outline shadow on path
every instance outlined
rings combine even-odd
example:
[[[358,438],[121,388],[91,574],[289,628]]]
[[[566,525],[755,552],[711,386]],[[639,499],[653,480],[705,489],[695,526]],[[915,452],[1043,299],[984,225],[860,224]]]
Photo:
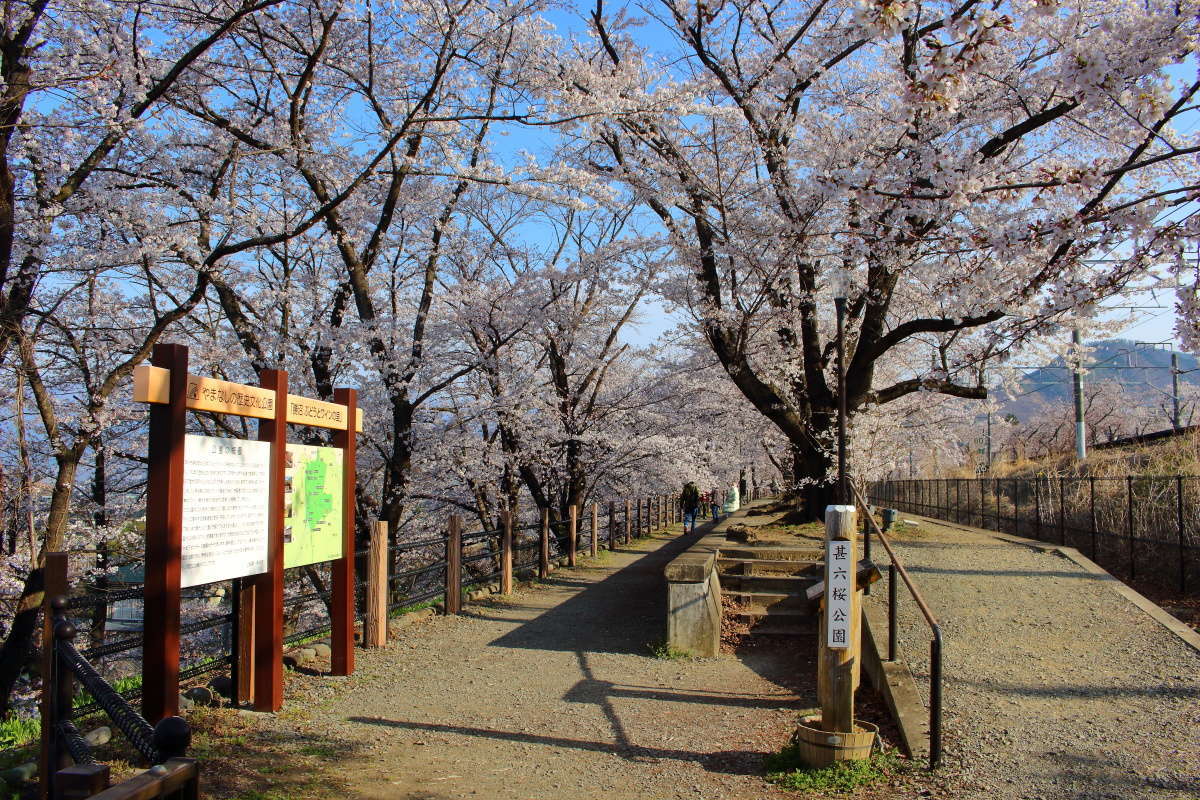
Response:
[[[493,646],[520,649],[650,655],[653,647],[666,639],[666,584],[663,573],[666,564],[709,532],[710,525],[698,526],[695,533],[684,535],[654,534],[647,538],[666,542],[655,550],[648,552],[619,548],[614,552],[641,556],[596,583],[566,575],[549,578],[541,585],[573,592],[570,597],[489,643]]]

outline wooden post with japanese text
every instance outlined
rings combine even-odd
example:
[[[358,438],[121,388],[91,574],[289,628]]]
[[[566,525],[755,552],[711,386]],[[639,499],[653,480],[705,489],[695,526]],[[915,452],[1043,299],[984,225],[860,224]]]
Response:
[[[824,599],[820,623],[818,668],[818,694],[822,715],[822,729],[833,732],[854,732],[854,697],[857,669],[861,654],[860,629],[861,595],[856,586],[857,560],[855,552],[855,507],[847,505],[831,505],[826,508],[825,563]]]

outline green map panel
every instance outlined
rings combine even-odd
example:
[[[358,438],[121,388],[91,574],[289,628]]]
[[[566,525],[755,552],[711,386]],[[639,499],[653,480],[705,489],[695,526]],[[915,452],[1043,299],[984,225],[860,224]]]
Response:
[[[285,474],[284,567],[288,568],[338,559],[342,556],[343,532],[343,451],[337,448],[290,444],[286,448],[288,462]]]

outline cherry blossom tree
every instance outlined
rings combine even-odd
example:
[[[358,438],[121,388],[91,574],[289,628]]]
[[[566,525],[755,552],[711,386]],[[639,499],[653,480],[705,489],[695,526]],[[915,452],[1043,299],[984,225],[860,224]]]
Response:
[[[665,0],[643,6],[653,34],[674,44],[669,53],[651,51],[627,8],[611,12],[599,1],[591,15],[591,37],[575,42],[576,60],[563,70],[559,98],[593,114],[573,127],[579,165],[620,184],[658,216],[673,249],[678,279],[668,296],[690,309],[724,368],[746,397],[786,435],[811,508],[823,507],[836,405],[833,372],[833,296],[848,298],[848,403],[854,412],[923,392],[983,399],[982,367],[1054,325],[1070,322],[1179,249],[1188,224],[1160,221],[1161,214],[1191,200],[1197,191],[1190,159],[1199,146],[1174,126],[1193,107],[1200,81],[1174,82],[1163,70],[1193,53],[1197,21],[1195,3],[1116,4],[1025,2],[996,7],[980,2],[901,1],[696,4]]]

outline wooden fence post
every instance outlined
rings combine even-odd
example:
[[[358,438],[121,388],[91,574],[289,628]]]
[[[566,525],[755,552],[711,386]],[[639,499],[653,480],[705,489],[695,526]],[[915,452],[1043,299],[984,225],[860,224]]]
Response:
[[[41,669],[42,673],[41,704],[41,745],[39,759],[39,797],[44,800],[51,797],[53,774],[65,765],[60,757],[61,750],[57,737],[56,726],[58,722],[56,688],[53,683],[55,661],[54,634],[54,617],[51,602],[57,596],[65,596],[68,590],[67,567],[67,554],[58,552],[46,553],[43,571],[42,635]]]
[[[549,543],[550,526],[549,517],[549,508],[542,508],[542,520],[540,536],[539,557],[538,577],[543,580],[547,578],[549,574],[549,552],[550,548]]]
[[[576,566],[577,554],[577,534],[578,512],[578,505],[572,504],[569,508],[568,552],[568,566],[572,568]]]
[[[590,555],[594,558],[598,555],[598,508],[597,503],[593,502],[591,508],[591,532]]]
[[[853,506],[830,505],[826,509],[826,555],[824,608],[820,621],[818,671],[818,697],[822,711],[822,729],[833,732],[849,732],[854,730],[854,698],[861,652],[861,593],[856,586],[857,560],[855,550],[855,510]],[[845,638],[836,643],[829,641],[839,633],[845,634]]]
[[[626,546],[629,544],[631,532],[631,521],[630,517],[631,511],[631,501],[626,498],[625,505],[624,519],[623,542]]]
[[[461,583],[461,522],[458,514],[452,514],[449,519],[447,532],[446,549],[446,559],[447,563],[444,593],[444,608],[447,615],[461,613],[462,588]]]
[[[387,556],[388,552],[388,525],[386,521],[377,521],[372,528],[367,568],[367,598],[366,619],[364,631],[364,647],[383,647],[387,644],[388,584]]]
[[[615,502],[610,501],[608,508],[608,549],[611,551],[615,549],[616,543],[616,523],[615,510],[616,512]]]
[[[337,388],[334,392],[334,402],[346,408],[346,429],[337,431],[333,438],[333,444],[343,450],[343,494],[342,498],[343,518],[343,556],[331,563],[331,674],[339,676],[351,675],[354,669],[355,589],[355,516],[357,391],[349,388]],[[281,568],[283,556],[281,552],[279,558]]]
[[[501,593],[505,595],[511,594],[513,577],[513,540],[512,517],[511,512],[506,510],[501,513],[503,532],[501,546]]]

